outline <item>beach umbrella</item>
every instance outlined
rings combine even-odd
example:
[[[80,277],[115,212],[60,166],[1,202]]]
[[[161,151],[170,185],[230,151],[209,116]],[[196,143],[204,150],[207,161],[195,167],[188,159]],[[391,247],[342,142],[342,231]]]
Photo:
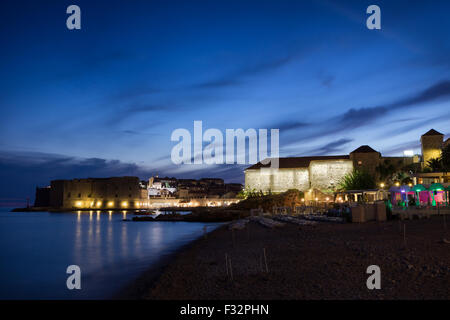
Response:
[[[388,191],[390,194],[392,201],[392,203],[393,201],[395,205],[396,204],[395,199],[395,195],[396,193],[400,193],[400,187],[395,186],[391,186]]]
[[[436,202],[434,196],[434,192],[441,191],[445,190],[444,186],[440,183],[434,183],[430,186],[429,190],[432,191],[432,200],[433,198],[432,205],[435,206],[436,206]]]
[[[407,185],[402,185],[400,188],[400,192],[405,193],[411,191],[411,188]]]
[[[441,191],[445,190],[445,187],[440,183],[434,183],[430,186],[429,190],[434,191]]]
[[[419,194],[421,191],[425,191],[428,189],[421,184],[418,184],[413,187],[412,188],[411,190],[415,192],[416,196],[416,205],[419,206],[420,206],[420,199]]]
[[[410,192],[411,188],[407,185],[403,185],[398,189],[400,189],[401,197],[402,200],[404,205],[407,207],[408,205],[408,192]]]
[[[412,189],[412,191],[417,192],[426,191],[427,189],[426,187],[421,184],[419,184],[415,185]]]

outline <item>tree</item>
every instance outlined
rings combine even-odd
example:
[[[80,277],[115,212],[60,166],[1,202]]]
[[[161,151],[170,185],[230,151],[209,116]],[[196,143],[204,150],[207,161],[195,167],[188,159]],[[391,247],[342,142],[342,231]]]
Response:
[[[383,181],[384,181],[389,178],[396,172],[396,168],[391,162],[389,159],[386,159],[385,161],[381,163],[376,167],[376,171],[378,172],[380,180]]]
[[[241,199],[253,198],[259,196],[259,194],[256,190],[256,189],[247,188],[242,190],[238,193],[237,197]]]
[[[427,166],[431,168],[432,172],[442,172],[443,170],[443,163],[441,159],[442,158],[432,158],[427,162]]]
[[[398,171],[400,172],[396,172],[392,177],[392,182],[398,182],[401,184],[407,184],[412,183],[412,179],[411,179],[410,175],[403,171]]]
[[[340,181],[338,185],[338,190],[340,191],[357,190],[361,190],[374,189],[376,186],[375,178],[369,173],[365,171],[358,170],[354,170],[354,171],[345,175]]]

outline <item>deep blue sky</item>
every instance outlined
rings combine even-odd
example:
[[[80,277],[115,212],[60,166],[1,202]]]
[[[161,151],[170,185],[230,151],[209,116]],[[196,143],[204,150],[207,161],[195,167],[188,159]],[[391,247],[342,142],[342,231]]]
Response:
[[[0,199],[34,197],[34,186],[47,184],[50,179],[94,176],[137,175],[145,178],[152,174],[188,177],[212,176],[243,182],[242,166],[175,166],[170,163],[171,133],[176,128],[193,129],[193,120],[202,120],[205,128],[269,128],[280,128],[281,156],[345,154],[363,144],[368,144],[386,155],[399,155],[406,148],[419,152],[419,136],[432,127],[448,135],[450,120],[450,3],[446,1],[249,1],[167,1],[36,1],[5,0],[0,7],[0,111]],[[82,30],[72,32],[66,28],[66,7],[71,4],[80,5],[82,13]],[[370,3],[381,6],[382,30],[367,30],[365,10]]]

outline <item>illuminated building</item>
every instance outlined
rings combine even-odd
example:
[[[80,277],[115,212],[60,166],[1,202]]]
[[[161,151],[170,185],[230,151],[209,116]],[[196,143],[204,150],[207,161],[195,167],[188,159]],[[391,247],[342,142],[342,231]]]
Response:
[[[442,147],[450,143],[450,140],[443,141],[444,135],[432,129],[420,137],[422,157],[409,150],[404,151],[404,156],[394,157],[383,156],[377,151],[366,145],[357,148],[348,155],[334,156],[321,156],[301,157],[279,158],[279,169],[269,169],[270,164],[264,165],[260,162],[247,168],[245,172],[245,188],[266,192],[283,192],[293,188],[304,192],[311,190],[317,190],[328,193],[336,189],[342,177],[356,169],[370,172],[376,179],[378,176],[377,167],[384,165],[399,169],[406,166],[426,167],[429,160],[440,157]],[[446,182],[450,180],[450,175],[443,173],[421,173],[412,176],[419,183]],[[381,188],[385,187],[384,183],[380,183]]]
[[[148,196],[147,189],[141,185],[138,177],[112,177],[110,178],[95,178],[64,180],[57,180],[51,181],[50,194],[50,206],[56,208],[64,208],[69,209],[73,208],[82,209],[87,209],[91,208],[100,209],[127,208],[131,209],[136,208],[146,207],[148,203]]]

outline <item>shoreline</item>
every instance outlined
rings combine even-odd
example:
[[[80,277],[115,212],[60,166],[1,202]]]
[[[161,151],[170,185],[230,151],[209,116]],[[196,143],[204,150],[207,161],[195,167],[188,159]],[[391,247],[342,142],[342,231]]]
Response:
[[[232,231],[223,226],[209,233],[207,239],[200,238],[179,250],[157,268],[152,267],[143,274],[152,281],[140,284],[138,280],[128,288],[138,290],[139,294],[129,295],[135,299],[170,300],[341,300],[368,299],[372,300],[423,299],[450,299],[450,274],[447,269],[450,264],[450,245],[442,241],[444,236],[442,216],[424,220],[370,222],[362,224],[342,224],[324,223],[314,226],[297,226],[289,224],[270,230],[251,221],[245,230]],[[382,290],[368,290],[366,286],[368,276],[366,268],[371,265],[380,265]],[[233,280],[225,266],[225,253],[232,262]],[[403,234],[399,231],[404,223],[408,231],[406,248],[403,242]],[[265,264],[263,252],[268,256]],[[156,269],[160,274],[155,276]]]
[[[98,212],[106,213],[115,212],[125,212],[135,215],[130,221],[139,222],[157,222],[161,221],[176,222],[227,222],[247,217],[249,216],[249,210],[235,209],[224,207],[218,207],[214,208],[208,207],[178,208],[176,211],[172,208],[161,208],[160,211],[170,212],[169,213],[161,214],[155,217],[152,216],[155,210],[146,209],[146,210],[131,209],[125,210],[116,210],[112,209],[108,210],[102,209],[82,209],[78,210],[68,209],[55,209],[31,207],[29,208],[16,208],[9,211],[13,213],[39,212],[62,213]],[[190,211],[190,213],[184,214],[177,213],[180,211]]]
[[[187,243],[170,253],[165,255],[147,269],[140,273],[140,275],[129,283],[125,285],[115,293],[108,299],[117,300],[143,300],[147,294],[149,289],[153,288],[154,286],[170,265],[174,263],[181,254],[193,248],[199,241],[205,240],[205,236],[201,236]],[[223,228],[227,227],[226,223],[214,230],[207,233],[207,236]]]

